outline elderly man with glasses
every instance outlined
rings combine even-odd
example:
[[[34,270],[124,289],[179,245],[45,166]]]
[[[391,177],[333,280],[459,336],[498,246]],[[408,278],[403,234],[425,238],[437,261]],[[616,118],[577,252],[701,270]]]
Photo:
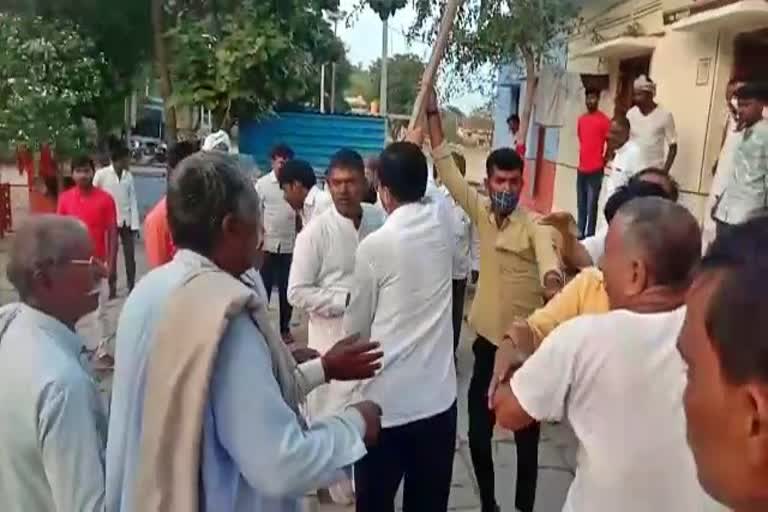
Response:
[[[17,231],[7,267],[8,278],[19,294],[20,301],[0,308],[0,418],[0,453],[0,510],[64,510],[91,511],[104,509],[104,454],[106,439],[106,416],[95,384],[80,362],[82,341],[75,331],[75,322],[97,308],[101,282],[107,275],[106,268],[92,257],[93,249],[85,224],[71,217],[36,216]]]

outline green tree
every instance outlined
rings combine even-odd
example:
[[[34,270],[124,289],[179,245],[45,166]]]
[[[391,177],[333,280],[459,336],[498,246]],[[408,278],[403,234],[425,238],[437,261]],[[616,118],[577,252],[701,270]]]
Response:
[[[98,70],[103,86],[101,94],[85,107],[85,114],[96,121],[101,136],[110,129],[121,125],[123,118],[123,100],[131,93],[137,77],[150,58],[152,46],[150,19],[150,0],[132,0],[128,2],[105,2],[101,0],[5,0],[4,11],[24,16],[38,16],[50,22],[66,21],[77,26],[79,32],[93,43],[94,58],[103,57],[104,64]]]
[[[21,144],[34,148],[45,142],[54,145],[60,154],[65,154],[84,146],[82,117],[101,96],[104,87],[102,72],[106,64],[103,56],[98,53],[93,42],[82,36],[79,27],[65,21],[51,21],[38,17],[17,16],[0,13],[0,40],[4,41],[0,49],[0,140],[7,141],[12,147]]]
[[[413,54],[396,54],[388,60],[388,109],[390,113],[410,115],[417,93],[417,86],[423,75],[425,66],[419,57]],[[375,97],[378,97],[378,87],[381,77],[381,59],[377,59],[370,67],[369,72],[372,88],[376,93]]]
[[[333,34],[328,23],[323,17],[323,9],[335,6],[334,2],[271,2],[254,0],[240,3],[229,13],[223,8],[198,19],[182,18],[177,27],[170,31],[173,91],[171,105],[201,105],[212,110],[216,127],[228,128],[240,118],[247,116],[259,116],[269,112],[277,105],[302,103],[312,105],[318,103],[320,65],[335,61],[339,63],[341,83],[337,90],[340,95],[347,72],[343,45]]]
[[[498,67],[506,65],[516,65],[525,70],[528,82],[521,121],[521,134],[527,132],[535,91],[535,78],[541,66],[567,45],[567,37],[577,24],[578,6],[574,0],[464,0],[460,7],[454,26],[446,61],[453,69],[455,75],[467,79],[479,73],[483,67],[489,64]],[[442,2],[438,0],[413,0],[418,16],[411,30],[412,35],[430,39],[436,34],[436,27],[440,20]]]

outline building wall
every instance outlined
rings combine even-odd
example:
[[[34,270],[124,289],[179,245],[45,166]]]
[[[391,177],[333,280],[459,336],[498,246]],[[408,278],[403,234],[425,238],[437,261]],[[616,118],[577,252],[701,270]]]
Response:
[[[658,84],[657,101],[674,115],[678,133],[678,155],[671,172],[682,188],[681,200],[701,221],[705,215],[704,206],[712,179],[711,171],[719,152],[726,120],[725,89],[731,73],[734,33],[725,32],[704,34],[675,32],[663,26],[662,11],[688,4],[685,0],[656,1],[638,0],[611,4],[601,0],[586,3],[581,16],[607,40],[623,34],[630,23],[637,22],[645,35],[661,34],[651,58],[650,73],[652,79]],[[554,209],[576,212],[575,187],[575,176],[578,157],[578,143],[575,130],[576,121],[581,112],[570,112],[568,124],[561,130],[553,197]],[[569,57],[568,69],[575,72],[608,74],[610,78],[610,90],[605,92],[601,100],[601,109],[609,115],[613,114],[620,58],[599,59]],[[573,55],[595,44],[589,31],[574,36],[569,47],[569,55]],[[697,72],[700,59],[712,59],[707,84],[697,85]]]

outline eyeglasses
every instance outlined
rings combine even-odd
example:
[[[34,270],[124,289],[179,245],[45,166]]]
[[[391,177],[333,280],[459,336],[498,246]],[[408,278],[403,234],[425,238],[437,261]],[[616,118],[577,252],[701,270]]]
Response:
[[[86,260],[84,259],[74,259],[63,261],[62,264],[66,264],[78,266],[87,266],[93,271],[95,275],[99,277],[103,277],[108,274],[108,270],[105,264],[95,257],[93,256]]]

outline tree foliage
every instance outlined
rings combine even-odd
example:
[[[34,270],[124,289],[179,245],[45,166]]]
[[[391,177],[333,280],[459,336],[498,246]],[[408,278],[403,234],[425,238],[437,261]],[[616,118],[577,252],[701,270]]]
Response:
[[[0,139],[12,145],[21,144],[36,148],[43,143],[53,143],[61,154],[83,146],[82,116],[92,103],[99,100],[103,91],[103,72],[106,62],[92,41],[80,35],[78,27],[66,21],[51,21],[38,17],[24,17],[0,13],[0,38],[3,42],[0,52]]]
[[[333,2],[272,2],[251,0],[244,2],[220,3],[217,10],[208,12],[201,18],[181,17],[176,28],[169,32],[172,51],[173,104],[186,106],[201,105],[212,110],[217,126],[230,127],[239,117],[264,115],[277,105],[319,102],[320,65],[335,61],[340,63],[338,77],[343,80],[347,75],[344,47],[334,35],[322,14],[323,9],[338,4]],[[341,83],[337,90],[342,91],[345,85]]]

